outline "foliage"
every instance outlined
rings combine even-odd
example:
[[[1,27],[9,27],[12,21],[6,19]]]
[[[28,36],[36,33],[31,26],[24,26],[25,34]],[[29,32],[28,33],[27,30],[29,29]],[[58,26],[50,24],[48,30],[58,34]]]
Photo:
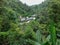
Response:
[[[58,0],[46,0],[40,4],[38,5],[34,5],[30,7],[31,6],[27,6],[27,5],[22,3],[21,1],[17,0],[1,0],[0,3],[0,45],[60,45],[60,8],[59,4],[60,6],[60,1]],[[20,25],[20,16],[25,17],[27,17],[32,15],[35,14],[36,14],[36,19],[34,20],[30,20],[30,22],[29,23],[25,23],[21,22],[24,24]]]

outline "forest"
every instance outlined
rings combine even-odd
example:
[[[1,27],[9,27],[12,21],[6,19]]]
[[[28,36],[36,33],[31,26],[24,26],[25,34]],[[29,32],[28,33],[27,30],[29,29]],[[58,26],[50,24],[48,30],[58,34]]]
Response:
[[[40,4],[36,5],[28,6],[27,4],[23,4],[20,0],[0,0],[0,45],[60,45],[60,0],[46,0]]]

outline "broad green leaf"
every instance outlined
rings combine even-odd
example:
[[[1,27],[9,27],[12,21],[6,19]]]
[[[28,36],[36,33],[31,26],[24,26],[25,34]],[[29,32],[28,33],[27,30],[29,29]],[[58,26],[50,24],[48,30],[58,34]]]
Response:
[[[56,31],[53,20],[50,24],[50,31],[51,39],[52,45],[56,45]]]

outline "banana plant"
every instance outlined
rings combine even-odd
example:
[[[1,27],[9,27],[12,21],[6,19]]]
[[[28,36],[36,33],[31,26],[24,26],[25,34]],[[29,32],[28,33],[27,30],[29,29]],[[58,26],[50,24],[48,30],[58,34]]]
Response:
[[[40,31],[41,30],[37,30],[35,35],[37,36],[33,37],[37,40],[32,40],[30,39],[28,40],[30,44],[31,43],[33,45],[51,45],[49,44],[50,36],[51,35],[49,35],[44,42],[42,39],[42,35]]]
[[[35,38],[34,36],[35,40],[29,39],[28,38],[28,42],[32,44],[33,45],[56,45],[56,31],[55,27],[54,22],[51,22],[49,28],[50,26],[49,30],[50,29],[49,33],[50,31],[50,35],[47,36],[43,42],[43,40],[42,36],[43,36],[40,31],[41,30],[37,30],[35,34]]]

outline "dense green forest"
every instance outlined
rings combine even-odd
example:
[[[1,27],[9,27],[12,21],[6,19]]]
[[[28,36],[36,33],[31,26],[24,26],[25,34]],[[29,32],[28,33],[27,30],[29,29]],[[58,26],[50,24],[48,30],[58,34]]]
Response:
[[[0,0],[0,45],[60,45],[60,0],[46,0],[40,4],[36,5],[29,6],[25,4],[24,4],[19,0]],[[22,22],[20,17],[22,17],[24,21],[23,20]],[[33,15],[35,19],[30,18],[32,17]],[[25,19],[26,17],[26,21]],[[21,24],[22,23],[24,24]]]

